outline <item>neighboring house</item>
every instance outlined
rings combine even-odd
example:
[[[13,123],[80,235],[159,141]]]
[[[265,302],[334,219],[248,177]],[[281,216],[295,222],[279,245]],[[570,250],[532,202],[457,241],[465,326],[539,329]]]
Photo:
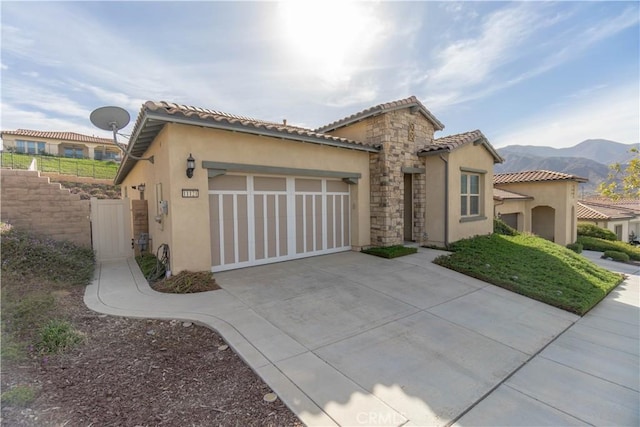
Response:
[[[163,102],[147,102],[142,106],[129,143],[132,156],[154,157],[154,163],[125,157],[114,181],[122,185],[123,197],[147,199],[149,204],[149,232],[155,246],[169,244],[172,271],[211,269],[217,271],[373,246],[386,246],[411,241],[427,244],[445,245],[461,238],[492,233],[492,198],[493,164],[503,161],[479,130],[434,140],[434,133],[445,127],[414,96],[402,100],[378,105],[314,130],[278,123],[267,122],[211,110]],[[195,170],[187,172],[188,158],[195,159]]]
[[[565,245],[575,242],[577,226],[577,206],[578,184],[588,182],[586,178],[553,171],[538,170],[498,174],[494,175],[494,208],[495,216],[499,216],[506,223],[519,231],[530,232],[561,245]]]
[[[578,201],[577,216],[579,222],[590,222],[600,227],[608,229],[615,233],[618,239],[627,242],[632,233],[635,237],[640,236],[640,199],[626,199],[614,200],[598,197]]]
[[[0,131],[0,136],[3,142],[4,150],[28,154],[47,154],[62,157],[120,161],[121,157],[121,152],[111,139],[101,138],[70,132],[54,132],[20,129],[13,131]]]

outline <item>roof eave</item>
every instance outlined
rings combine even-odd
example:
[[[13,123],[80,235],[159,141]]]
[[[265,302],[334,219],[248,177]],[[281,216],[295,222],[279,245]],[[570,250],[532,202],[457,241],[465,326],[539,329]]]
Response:
[[[148,144],[141,150],[136,150],[140,145],[138,141],[141,135],[150,121],[184,124],[256,135],[329,146],[367,152],[376,153],[380,151],[380,146],[360,145],[343,141],[310,136],[280,131],[273,129],[264,129],[244,125],[237,123],[231,123],[223,121],[215,122],[197,117],[176,117],[175,115],[152,112],[143,107],[141,114],[143,114],[139,127],[135,129],[129,141],[133,141],[129,151],[136,156],[142,156],[150,144]],[[137,161],[125,155],[114,181],[116,185],[121,183],[131,170]],[[153,140],[162,127],[153,131],[153,135],[150,141]]]

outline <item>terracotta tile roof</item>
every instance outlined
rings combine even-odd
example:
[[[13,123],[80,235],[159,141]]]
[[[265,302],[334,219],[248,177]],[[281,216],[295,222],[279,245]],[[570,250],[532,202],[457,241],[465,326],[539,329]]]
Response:
[[[272,137],[295,141],[325,145],[370,152],[379,152],[379,146],[343,138],[301,127],[255,119],[213,110],[162,101],[147,101],[142,106],[133,129],[129,144],[131,155],[138,157],[143,156],[150,144],[166,123],[179,123]],[[120,184],[137,162],[126,155],[115,179],[116,184]]]
[[[498,201],[509,200],[533,200],[534,198],[530,196],[515,192],[505,190],[497,188],[493,188],[493,199]]]
[[[640,199],[636,198],[624,198],[613,200],[607,197],[589,197],[580,201],[586,204],[613,207],[617,207],[626,209],[630,210],[639,215],[640,215]]]
[[[481,144],[485,146],[489,152],[493,155],[495,163],[502,163],[504,160],[491,145],[489,142],[479,129],[473,131],[452,135],[451,135],[436,139],[430,144],[418,150],[418,155],[423,156],[434,155],[445,152],[450,152],[454,150],[470,143]]]
[[[564,173],[544,170],[536,170],[534,171],[527,171],[510,173],[494,174],[494,185],[499,184],[534,182],[557,181],[568,181],[587,182],[589,179]]]
[[[378,151],[376,147],[361,142],[317,132],[310,129],[279,123],[265,121],[218,111],[166,102],[158,102],[148,101],[143,105],[143,109],[152,112],[158,112],[169,117],[192,119],[200,121],[203,120],[215,124],[235,126],[255,131],[251,133],[267,134],[272,133],[285,134],[297,139],[304,137],[312,138],[321,141],[333,142],[354,148],[373,148]]]
[[[577,204],[577,218],[580,220],[604,220],[627,219],[636,217],[639,214],[632,210],[621,207],[602,205],[593,203],[589,203],[585,201],[579,201]]]
[[[0,135],[7,135],[27,137],[36,138],[60,140],[72,142],[85,142],[103,144],[114,144],[112,139],[102,138],[80,134],[73,132],[68,132],[42,131],[23,129],[18,129],[14,131],[4,131],[0,132]]]
[[[444,129],[444,125],[414,96],[411,97],[381,104],[368,108],[359,112],[316,129],[317,132],[327,132],[365,119],[369,117],[404,108],[415,108],[417,112],[422,113],[434,126],[436,131]]]

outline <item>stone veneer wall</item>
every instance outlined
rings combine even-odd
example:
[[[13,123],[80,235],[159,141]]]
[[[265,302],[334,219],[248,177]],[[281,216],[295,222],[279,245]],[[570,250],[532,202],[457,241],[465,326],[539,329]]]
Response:
[[[15,170],[3,169],[0,173],[1,181],[1,189],[0,194],[2,201],[0,212],[0,219],[19,229],[26,230],[62,241],[67,240],[82,246],[91,247],[90,208],[90,202],[86,200],[81,200],[79,195],[71,194],[68,189],[63,189],[59,183],[51,183],[48,177],[42,177],[38,171]]]
[[[424,161],[417,156],[418,149],[432,143],[435,130],[431,122],[419,113],[411,113],[409,108],[389,112],[367,119],[367,142],[383,145],[381,152],[370,154],[371,186],[371,243],[375,246],[386,246],[400,244],[404,241],[404,178],[403,167],[424,168]],[[413,224],[413,239],[420,242],[424,239],[426,203],[426,187],[425,174],[412,174],[413,199],[414,203]]]

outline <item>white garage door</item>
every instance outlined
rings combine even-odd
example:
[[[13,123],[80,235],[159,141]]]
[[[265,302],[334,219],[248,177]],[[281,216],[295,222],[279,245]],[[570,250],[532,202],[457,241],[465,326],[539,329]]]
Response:
[[[341,180],[314,178],[241,175],[222,175],[209,179],[209,191],[212,253],[212,271],[220,271],[348,250],[350,249],[350,208],[349,185]]]

